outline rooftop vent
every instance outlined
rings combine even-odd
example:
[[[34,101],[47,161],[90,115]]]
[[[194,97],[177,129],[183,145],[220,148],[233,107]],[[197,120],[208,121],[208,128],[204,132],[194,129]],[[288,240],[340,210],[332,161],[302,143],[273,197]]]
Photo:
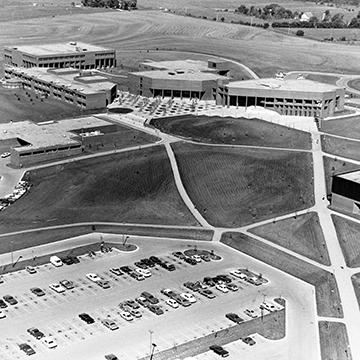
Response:
[[[76,44],[78,43],[73,41],[69,43],[70,45],[74,46],[78,45]]]

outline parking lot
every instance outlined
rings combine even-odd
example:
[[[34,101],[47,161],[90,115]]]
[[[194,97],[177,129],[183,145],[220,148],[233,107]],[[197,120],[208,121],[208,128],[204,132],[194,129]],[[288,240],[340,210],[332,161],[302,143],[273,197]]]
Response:
[[[10,294],[18,300],[18,305],[10,305],[3,310],[7,317],[0,320],[0,349],[1,359],[7,360],[28,358],[26,354],[18,348],[20,343],[27,343],[37,352],[30,358],[37,359],[65,359],[69,358],[84,359],[103,359],[106,354],[114,353],[120,359],[136,359],[149,355],[152,343],[156,344],[154,360],[158,352],[234,325],[229,319],[225,318],[226,313],[235,312],[245,320],[252,318],[243,312],[247,309],[258,309],[259,304],[281,295],[289,300],[289,310],[308,307],[307,312],[312,311],[313,304],[306,304],[305,293],[311,291],[305,283],[299,297],[289,285],[289,277],[219,244],[191,241],[165,240],[131,237],[128,241],[139,246],[136,251],[128,253],[115,250],[107,253],[98,253],[94,258],[86,255],[80,257],[80,263],[55,267],[49,263],[36,267],[38,273],[30,274],[24,270],[4,275],[4,283],[0,284],[0,297]],[[201,280],[205,277],[226,274],[236,268],[246,268],[262,275],[268,282],[258,287],[232,275],[232,281],[240,290],[224,293],[212,286],[211,290],[216,296],[213,300],[183,287],[184,282]],[[134,267],[134,262],[155,255],[175,265],[176,271],[169,271],[159,266],[151,268],[152,276],[139,281],[125,274],[118,276],[110,272],[110,268],[128,265]],[[139,297],[142,291],[149,292],[159,299],[159,305],[165,313],[159,316],[140,306],[141,317],[128,321],[122,317],[119,302]],[[214,251],[222,260],[202,261],[195,266],[173,256],[171,252],[192,249],[195,247]],[[279,354],[284,354],[284,360],[289,351],[289,334],[285,339],[273,342],[258,336],[257,345],[251,346],[242,343],[243,349],[230,343],[227,347],[237,349],[230,351],[230,355],[261,351],[264,343],[273,343]],[[175,309],[165,303],[168,297],[160,292],[165,288],[169,288],[179,293],[187,292],[193,294],[197,301],[187,307],[180,306]],[[26,331],[35,326],[47,336],[51,336],[57,343],[56,349],[50,349]],[[70,280],[75,284],[73,289],[59,293],[49,288],[49,284],[65,279]],[[95,273],[110,283],[110,288],[104,289],[86,277],[87,273]],[[105,319],[112,319],[120,329],[112,331],[100,322]],[[87,313],[96,321],[92,324],[88,324],[79,318],[80,313]],[[306,326],[311,315],[302,313],[298,325]],[[38,297],[29,290],[33,287],[44,289],[45,295]],[[204,353],[199,359],[217,359],[217,355]],[[104,240],[109,242],[110,236],[104,235]],[[111,234],[111,243],[115,236]],[[295,296],[296,302],[291,302]]]

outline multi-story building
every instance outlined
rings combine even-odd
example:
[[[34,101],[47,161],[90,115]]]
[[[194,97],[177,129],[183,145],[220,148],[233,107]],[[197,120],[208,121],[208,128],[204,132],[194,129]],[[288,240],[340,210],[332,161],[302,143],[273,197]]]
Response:
[[[5,47],[4,52],[4,63],[12,66],[29,68],[33,67],[58,68],[62,68],[73,67],[79,69],[91,69],[116,66],[116,50],[79,42],[38,45],[26,45]]]
[[[30,68],[20,68],[7,66],[5,69],[5,77],[8,79],[12,78],[20,80],[24,89],[30,90],[39,93],[45,97],[50,96],[62,101],[79,106],[85,109],[93,109],[104,108],[108,105],[113,102],[117,95],[117,85],[111,82],[106,78],[90,71],[82,71],[72,68],[56,69],[40,68],[36,67]]]
[[[310,116],[324,118],[333,115],[335,111],[340,111],[344,109],[345,89],[337,86],[313,81],[305,79],[281,79],[266,78],[260,79],[230,82],[223,87],[218,89],[217,103],[226,106],[237,106],[242,107],[259,106],[273,110],[283,115]]]

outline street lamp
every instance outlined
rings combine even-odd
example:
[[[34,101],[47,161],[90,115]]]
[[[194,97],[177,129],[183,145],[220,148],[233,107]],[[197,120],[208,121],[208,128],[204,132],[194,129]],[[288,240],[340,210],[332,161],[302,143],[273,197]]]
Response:
[[[153,358],[154,351],[157,346],[155,343],[150,344],[152,345],[151,355],[150,356],[150,360],[154,359]]]

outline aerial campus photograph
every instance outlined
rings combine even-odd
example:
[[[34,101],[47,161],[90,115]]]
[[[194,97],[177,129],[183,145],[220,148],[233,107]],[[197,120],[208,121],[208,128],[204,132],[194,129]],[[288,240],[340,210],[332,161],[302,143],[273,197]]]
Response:
[[[0,360],[217,360],[360,360],[360,0],[85,0],[0,0]]]

